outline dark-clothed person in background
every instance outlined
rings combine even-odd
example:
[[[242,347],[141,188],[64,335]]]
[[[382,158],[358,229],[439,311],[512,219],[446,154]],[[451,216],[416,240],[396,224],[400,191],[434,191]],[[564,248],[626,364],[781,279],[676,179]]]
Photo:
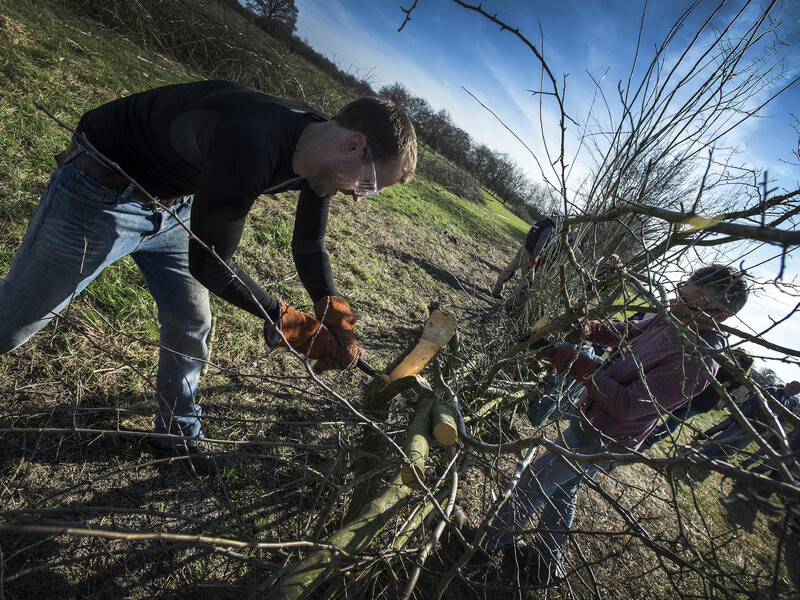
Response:
[[[608,258],[599,262],[595,269],[593,280],[587,284],[587,292],[591,292],[596,289],[598,294],[605,288],[606,282],[616,271],[619,265],[620,258],[618,254],[611,254]]]
[[[714,439],[704,445],[701,453],[708,458],[714,458],[731,457],[735,451],[745,449],[753,440],[750,434],[743,429],[733,416],[729,416],[720,423],[706,430],[701,437]],[[743,415],[757,431],[769,438],[771,420],[759,398],[754,393],[744,402],[737,406]],[[792,381],[783,386],[769,386],[765,389],[775,400],[791,411],[799,404],[796,395],[800,390],[800,382]]]
[[[563,211],[557,210],[549,217],[539,221],[531,227],[522,246],[514,257],[500,273],[491,291],[492,296],[499,299],[503,298],[503,290],[506,283],[518,269],[522,269],[522,276],[513,293],[514,301],[518,301],[533,279],[538,259],[551,237],[556,234],[564,215]]]

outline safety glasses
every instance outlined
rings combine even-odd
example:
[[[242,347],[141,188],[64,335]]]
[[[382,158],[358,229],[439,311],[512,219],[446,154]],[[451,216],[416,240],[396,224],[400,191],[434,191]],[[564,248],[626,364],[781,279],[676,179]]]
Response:
[[[354,188],[354,194],[359,197],[378,194],[378,190],[375,166],[370,147],[367,143],[365,146],[365,155],[360,174]]]
[[[702,312],[706,306],[700,306],[699,303],[706,303],[705,299],[697,299],[695,300],[689,299],[683,291],[682,287],[679,287],[677,293],[678,297],[682,303],[684,305],[688,308],[694,312]]]

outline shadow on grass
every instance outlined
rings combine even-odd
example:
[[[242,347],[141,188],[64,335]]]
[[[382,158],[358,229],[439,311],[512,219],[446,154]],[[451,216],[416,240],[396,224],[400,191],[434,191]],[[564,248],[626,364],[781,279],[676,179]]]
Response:
[[[464,281],[448,270],[444,269],[425,258],[413,255],[407,252],[400,252],[394,251],[395,256],[401,261],[407,264],[415,264],[435,280],[448,286],[455,290],[460,291],[472,296],[491,297],[487,288],[479,287],[473,282]],[[392,252],[386,247],[379,249],[383,252]],[[496,269],[492,264],[491,268]]]

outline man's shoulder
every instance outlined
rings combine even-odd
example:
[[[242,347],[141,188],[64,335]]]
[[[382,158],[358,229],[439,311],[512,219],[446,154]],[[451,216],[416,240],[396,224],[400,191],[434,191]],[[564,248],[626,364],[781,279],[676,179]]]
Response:
[[[155,92],[166,91],[179,91],[185,93],[186,97],[223,113],[230,112],[248,112],[252,111],[263,114],[272,112],[295,115],[301,118],[305,117],[315,120],[328,120],[327,116],[304,102],[267,93],[236,82],[224,80],[204,80],[195,82],[177,84],[156,88]]]
[[[310,117],[316,120],[329,120],[328,117],[321,112],[306,103],[296,100],[284,98],[276,96],[268,95],[271,101],[276,105],[286,109],[297,115],[302,115]]]
[[[551,219],[548,218],[543,220],[539,221],[532,225],[527,235],[529,239],[534,236],[539,235],[550,229],[554,228],[554,224]]]

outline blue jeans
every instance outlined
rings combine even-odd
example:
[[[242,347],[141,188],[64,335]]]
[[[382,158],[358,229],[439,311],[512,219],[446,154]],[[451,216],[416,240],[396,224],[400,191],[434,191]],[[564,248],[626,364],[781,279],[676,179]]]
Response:
[[[132,185],[120,193],[102,186],[69,163],[77,151],[54,171],[6,276],[0,282],[0,353],[6,353],[23,344],[48,323],[107,266],[130,253],[142,273],[146,285],[156,301],[160,328],[160,347],[156,386],[158,401],[155,429],[156,433],[171,433],[193,438],[201,435],[201,407],[195,404],[195,396],[202,367],[207,356],[206,338],[210,329],[211,316],[207,290],[190,275],[188,268],[188,234],[175,217],[189,225],[190,207],[188,201],[174,206],[175,216],[166,210],[155,210],[148,204],[131,198]]]
[[[554,420],[568,413],[583,390],[584,386],[566,375],[545,375],[544,380],[545,393],[531,400],[527,415],[531,425],[536,426],[542,425],[548,419]]]
[[[607,470],[611,465],[610,461],[592,464],[584,463],[573,463],[577,473],[558,455],[546,450],[524,473],[511,497],[491,523],[493,529],[488,532],[481,545],[488,550],[500,548],[513,542],[517,532],[524,529],[540,507],[545,504],[539,519],[539,528],[543,529],[537,541],[537,547],[544,561],[551,565],[560,564],[563,553],[562,548],[573,520],[578,489],[584,479],[593,477],[599,469]],[[585,431],[574,421],[556,444],[577,453],[588,455],[608,449],[593,434]]]
[[[754,454],[741,464],[741,468],[746,468],[752,464],[759,462],[751,470],[751,472],[765,475],[776,481],[781,481],[783,476],[769,458],[767,452],[764,448],[758,448]],[[789,435],[788,440],[789,449],[796,454],[800,451],[800,431],[795,431]],[[768,441],[776,452],[781,453],[784,452],[775,438],[769,438]],[[762,498],[768,498],[772,495],[769,490],[762,488],[756,489],[756,494]]]
[[[738,423],[734,422],[701,448],[701,454],[707,458],[713,459],[722,458],[729,458],[733,455],[735,450],[743,450],[753,442],[753,438],[740,427]]]
[[[565,374],[551,374],[544,377],[544,394],[531,400],[527,415],[531,425],[538,426],[544,423],[548,419],[556,419],[570,412],[584,389],[583,385]],[[585,345],[579,348],[580,352],[592,359],[597,358],[593,347]]]

